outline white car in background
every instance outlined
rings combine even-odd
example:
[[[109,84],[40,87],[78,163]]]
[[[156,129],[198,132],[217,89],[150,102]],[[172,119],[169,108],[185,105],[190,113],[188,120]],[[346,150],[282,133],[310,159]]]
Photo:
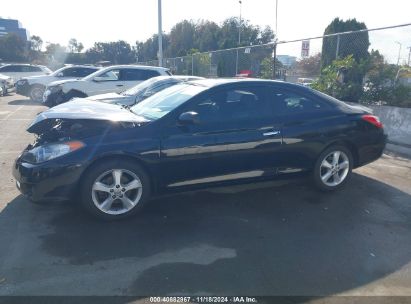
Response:
[[[132,106],[157,93],[167,88],[180,83],[195,80],[205,79],[202,77],[179,75],[175,75],[173,76],[159,76],[151,78],[123,92],[119,93],[109,93],[96,95],[92,96],[82,99],[77,100],[86,100],[103,102],[107,103],[118,104],[126,106]]]
[[[66,80],[53,82],[48,85],[43,96],[43,103],[49,106],[53,106],[70,100],[71,99],[78,97],[82,98],[99,94],[110,93],[117,93],[122,92],[148,79],[158,76],[170,76],[171,74],[168,68],[150,66],[128,65],[117,65],[104,68],[79,80]]]
[[[0,66],[0,74],[7,75],[5,76],[10,76],[15,82],[21,78],[26,77],[40,75],[48,75],[52,73],[50,69],[45,66],[40,65],[22,64],[5,64],[7,65]]]
[[[59,69],[49,75],[42,75],[26,77],[22,78],[16,82],[16,92],[21,95],[29,97],[34,101],[41,102],[43,97],[44,92],[48,84],[55,81],[59,80],[76,79],[80,79],[89,75],[95,72],[101,68],[97,67],[91,66],[74,65],[70,65]]]
[[[7,75],[0,74],[0,85],[1,91],[0,96],[3,96],[15,91],[15,85],[13,79],[9,76],[5,76]]]

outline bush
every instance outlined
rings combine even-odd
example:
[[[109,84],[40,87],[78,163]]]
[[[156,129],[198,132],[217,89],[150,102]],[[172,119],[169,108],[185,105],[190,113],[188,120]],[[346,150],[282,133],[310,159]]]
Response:
[[[321,75],[318,80],[313,83],[312,87],[317,90],[321,91],[338,99],[346,101],[358,102],[362,96],[363,92],[362,80],[365,74],[365,64],[363,63],[358,64],[354,59],[352,55],[350,55],[342,59],[333,60],[332,64],[326,67],[322,70]]]

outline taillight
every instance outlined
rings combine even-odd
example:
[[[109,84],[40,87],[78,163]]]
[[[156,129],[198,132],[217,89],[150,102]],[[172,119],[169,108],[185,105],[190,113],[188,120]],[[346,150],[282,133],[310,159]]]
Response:
[[[378,128],[383,128],[383,124],[382,124],[377,116],[371,115],[363,115],[362,118],[365,121],[372,124]]]

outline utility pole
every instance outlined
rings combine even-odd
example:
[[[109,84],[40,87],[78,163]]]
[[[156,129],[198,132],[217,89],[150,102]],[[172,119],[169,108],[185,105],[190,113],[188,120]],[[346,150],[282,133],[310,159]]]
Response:
[[[239,1],[240,7],[239,23],[238,43],[239,48],[240,47],[241,41],[241,34],[242,18],[242,2],[241,0]]]
[[[396,41],[397,44],[399,44],[399,49],[397,62],[397,66],[398,66],[400,62],[400,58],[401,54],[402,44],[400,42]]]
[[[239,24],[238,41],[238,47],[240,47],[241,43],[241,34],[242,16],[242,0],[239,0],[240,7]],[[237,49],[236,54],[236,72],[235,70],[236,76],[238,73],[238,67],[239,53],[239,49]]]
[[[158,61],[159,59],[158,64],[161,68],[163,65],[163,57],[162,38],[162,15],[161,0],[158,0]]]
[[[278,26],[277,28],[278,24],[278,0],[276,0],[275,13],[275,34],[277,38],[278,36]]]

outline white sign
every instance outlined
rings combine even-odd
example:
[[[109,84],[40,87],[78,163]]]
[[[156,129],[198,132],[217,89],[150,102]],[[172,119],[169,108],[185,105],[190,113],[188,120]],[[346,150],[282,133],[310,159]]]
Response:
[[[310,41],[308,40],[303,40],[302,43],[301,53],[301,57],[305,58],[308,57],[309,57]]]

